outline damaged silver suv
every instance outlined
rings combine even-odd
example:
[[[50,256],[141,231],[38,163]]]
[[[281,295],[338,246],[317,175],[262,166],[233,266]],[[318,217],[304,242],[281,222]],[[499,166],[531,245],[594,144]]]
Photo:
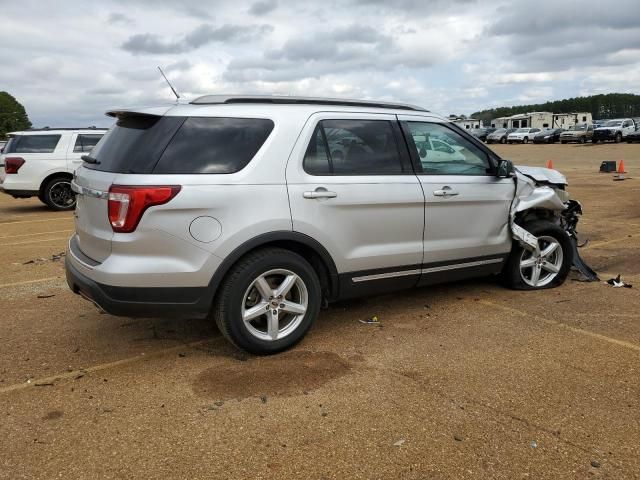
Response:
[[[574,260],[578,265],[575,225],[582,209],[565,191],[566,179],[553,169],[514,167],[456,125],[421,108],[403,104],[311,98],[242,96],[203,96],[186,105],[109,111],[117,121],[77,170],[71,186],[77,195],[76,231],[69,241],[66,269],[69,287],[111,314],[133,317],[154,316],[214,317],[221,332],[237,347],[258,354],[277,353],[301,340],[319,314],[322,305],[335,300],[500,273],[509,287],[525,290],[548,288],[562,285]]]

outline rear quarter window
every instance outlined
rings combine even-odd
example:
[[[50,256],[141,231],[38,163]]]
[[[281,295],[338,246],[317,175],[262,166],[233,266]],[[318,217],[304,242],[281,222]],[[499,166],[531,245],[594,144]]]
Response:
[[[191,117],[186,119],[163,153],[154,169],[154,173],[161,174],[227,174],[236,172],[244,168],[256,154],[269,136],[274,127],[273,121],[267,119],[206,117]]]
[[[53,153],[62,135],[15,135],[6,147],[4,153]]]

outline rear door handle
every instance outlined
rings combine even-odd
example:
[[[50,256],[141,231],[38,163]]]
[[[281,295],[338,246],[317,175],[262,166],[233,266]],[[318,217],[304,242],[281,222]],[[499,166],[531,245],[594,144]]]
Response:
[[[433,195],[435,196],[444,197],[455,196],[459,194],[459,192],[452,190],[450,186],[445,186],[441,188],[443,189],[433,191]]]
[[[313,199],[330,198],[334,198],[338,196],[336,192],[329,191],[322,187],[320,187],[312,191],[307,191],[302,194],[305,199]]]

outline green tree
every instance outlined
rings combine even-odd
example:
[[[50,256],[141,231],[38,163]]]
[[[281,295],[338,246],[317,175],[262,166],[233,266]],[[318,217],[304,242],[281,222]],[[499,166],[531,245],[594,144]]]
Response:
[[[640,117],[640,95],[632,94],[610,93],[583,97],[579,97],[547,102],[542,104],[537,104],[495,108],[473,113],[471,117],[481,119],[486,126],[494,118],[536,111],[547,111],[555,113],[590,112],[594,119],[601,119],[627,117]]]
[[[6,139],[6,133],[13,131],[18,131],[28,129],[32,126],[24,107],[11,95],[8,92],[0,91],[0,139]]]

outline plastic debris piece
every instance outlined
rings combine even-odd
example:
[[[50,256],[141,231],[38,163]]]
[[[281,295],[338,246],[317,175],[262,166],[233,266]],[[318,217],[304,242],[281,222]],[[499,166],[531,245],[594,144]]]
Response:
[[[401,447],[405,442],[407,440],[403,439],[400,439],[393,444],[393,445],[397,447]]]
[[[360,323],[367,324],[372,324],[376,325],[380,323],[379,318],[375,315],[365,320],[359,320]]]
[[[610,285],[614,287],[615,288],[632,288],[632,284],[625,283],[621,278],[621,274],[618,274],[616,278],[612,278],[606,281],[605,283]]]

